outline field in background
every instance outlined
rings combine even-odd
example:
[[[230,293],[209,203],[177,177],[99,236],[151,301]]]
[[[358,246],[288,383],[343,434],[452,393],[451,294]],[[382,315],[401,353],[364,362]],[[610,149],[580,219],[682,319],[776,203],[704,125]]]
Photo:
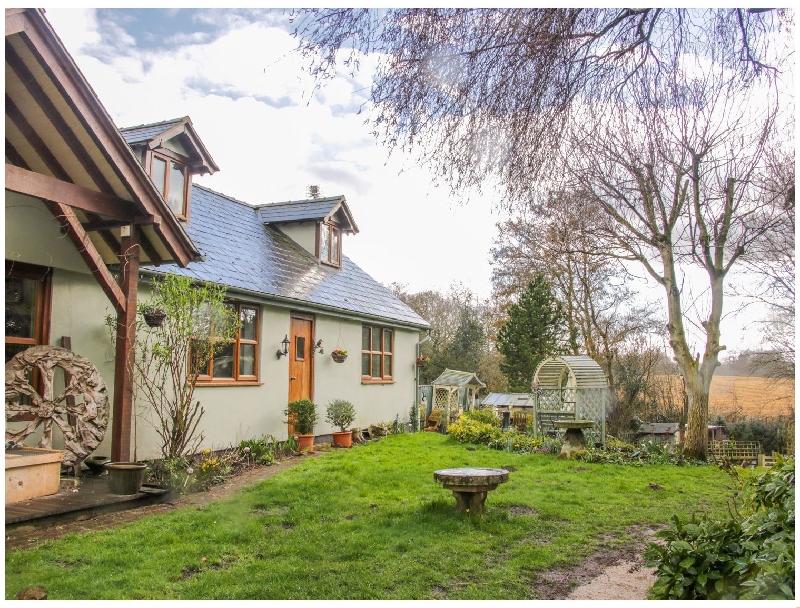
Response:
[[[778,381],[767,378],[738,376],[715,376],[712,380],[709,409],[710,416],[722,415],[728,417],[732,414],[741,417],[769,418],[792,415],[794,411],[794,394],[795,386],[794,381]]]
[[[709,408],[710,420],[722,415],[729,423],[746,418],[759,418],[764,419],[789,416],[793,416],[795,401],[794,394],[795,386],[794,381],[778,381],[761,377],[715,375],[712,381]],[[668,403],[674,401],[676,409],[680,409],[683,397],[683,383],[680,376],[656,376],[654,380],[660,398]]]

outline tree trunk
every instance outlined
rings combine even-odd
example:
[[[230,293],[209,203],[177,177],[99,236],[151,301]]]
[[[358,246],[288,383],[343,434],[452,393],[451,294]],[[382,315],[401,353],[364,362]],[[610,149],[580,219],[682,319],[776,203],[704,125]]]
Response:
[[[707,431],[708,421],[709,390],[699,377],[691,380],[685,378],[687,387],[688,399],[688,418],[686,428],[686,435],[684,447],[684,454],[689,457],[704,461],[707,457],[708,435]]]

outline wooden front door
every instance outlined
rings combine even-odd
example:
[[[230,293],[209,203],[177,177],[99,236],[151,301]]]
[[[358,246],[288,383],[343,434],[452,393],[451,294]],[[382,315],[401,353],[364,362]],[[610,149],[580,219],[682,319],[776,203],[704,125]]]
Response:
[[[289,402],[306,398],[313,400],[313,360],[312,353],[313,319],[309,317],[291,316],[291,333],[289,351]]]

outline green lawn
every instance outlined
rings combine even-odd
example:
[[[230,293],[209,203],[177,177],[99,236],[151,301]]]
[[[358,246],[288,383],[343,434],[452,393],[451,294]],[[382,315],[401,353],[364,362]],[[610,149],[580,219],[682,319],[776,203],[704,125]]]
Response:
[[[28,586],[43,585],[51,599],[535,599],[531,586],[544,570],[575,564],[601,547],[627,543],[626,530],[635,525],[665,525],[674,513],[708,512],[721,516],[731,492],[728,476],[714,467],[626,466],[591,464],[558,460],[548,455],[521,455],[465,446],[438,434],[395,435],[351,450],[338,450],[303,462],[227,500],[150,517],[107,531],[65,537],[32,550],[6,552],[6,599]],[[459,466],[514,467],[510,480],[488,495],[485,514],[480,519],[456,513],[453,496],[433,481],[433,470]]]

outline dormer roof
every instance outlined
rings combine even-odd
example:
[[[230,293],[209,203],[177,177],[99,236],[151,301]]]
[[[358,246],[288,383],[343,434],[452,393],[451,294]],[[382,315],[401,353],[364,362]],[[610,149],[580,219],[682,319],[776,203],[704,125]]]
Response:
[[[289,201],[263,205],[256,208],[260,219],[265,224],[273,224],[273,225],[311,221],[336,222],[343,233],[357,234],[359,230],[347,205],[345,196],[339,196]]]
[[[191,173],[196,174],[212,174],[219,169],[195,130],[189,117],[184,117],[119,129],[125,140],[132,148],[145,147],[151,150],[157,149],[170,140],[177,139],[191,160]]]

